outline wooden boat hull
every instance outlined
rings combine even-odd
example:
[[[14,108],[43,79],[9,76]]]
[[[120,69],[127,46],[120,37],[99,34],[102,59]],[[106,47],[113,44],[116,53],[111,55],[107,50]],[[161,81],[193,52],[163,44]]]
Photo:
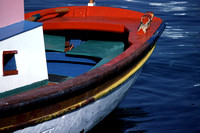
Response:
[[[112,111],[116,108],[125,96],[128,91],[137,79],[142,69],[143,64],[144,64],[152,53],[155,47],[155,45],[148,54],[144,56],[142,60],[135,66],[125,72],[124,74],[114,78],[114,82],[112,81],[108,82],[107,85],[104,85],[105,89],[101,92],[97,93],[93,98],[97,100],[86,101],[90,103],[84,106],[82,103],[83,107],[79,107],[77,106],[73,108],[81,108],[74,111],[70,112],[70,110],[66,108],[65,111],[69,111],[69,113],[63,115],[57,118],[47,121],[44,120],[50,118],[55,117],[56,114],[51,115],[44,118],[43,117],[44,122],[21,130],[16,131],[17,133],[24,132],[57,132],[61,133],[72,132],[87,132],[102,120]],[[59,114],[61,110],[59,110],[58,114]]]
[[[71,106],[68,105],[69,101],[63,101],[55,105],[52,105],[48,107],[33,111],[16,116],[4,119],[3,121],[7,121],[10,122],[14,120],[15,124],[13,129],[21,127],[16,124],[26,122],[21,126],[34,125],[36,126],[29,126],[21,130],[15,132],[34,132],[38,131],[45,132],[43,131],[62,132],[75,132],[88,131],[104,118],[112,111],[114,110],[124,97],[139,75],[141,71],[142,67],[149,57],[153,51],[155,46],[141,59],[141,61],[136,64],[131,68],[127,70],[122,74],[116,77],[109,81],[105,84],[96,89],[103,91],[96,92],[96,95],[93,95],[93,97],[79,103],[75,104]],[[32,119],[27,122],[26,118],[32,117]],[[48,111],[52,111],[51,115]],[[47,113],[50,115],[45,115]],[[40,115],[41,117],[36,116]],[[39,117],[36,119],[34,118]],[[8,128],[10,127],[5,127]]]
[[[0,131],[32,132],[78,132],[85,132],[89,130],[107,115],[116,108],[138,76],[142,67],[147,60],[149,58],[155,47],[155,43],[165,28],[164,22],[160,19],[155,17],[154,21],[146,35],[136,33],[140,23],[140,17],[144,14],[122,9],[102,7],[70,7],[71,12],[62,18],[53,15],[56,19],[51,20],[52,16],[42,19],[44,22],[44,31],[58,30],[60,31],[67,30],[72,31],[85,30],[87,31],[92,30],[115,33],[124,34],[128,35],[125,41],[127,42],[125,50],[119,55],[98,67],[78,76],[60,83],[50,83],[47,85],[10,96],[4,98],[0,100],[0,114],[4,114],[0,118]],[[105,13],[105,11],[109,11],[115,15],[109,18],[110,13]],[[122,19],[126,14],[127,16],[126,21],[123,23]],[[26,15],[30,18],[31,13]],[[95,13],[98,16],[94,17]],[[99,13],[100,8],[102,12]],[[103,17],[100,19],[102,13]],[[122,16],[122,18],[117,17]]]
[[[24,132],[28,132],[32,133],[39,132],[53,132],[64,133],[87,132],[102,120],[112,111],[115,109],[124,97],[131,86],[136,80],[139,75],[141,70],[139,70],[125,82],[113,90],[113,92],[106,95],[96,101],[85,106],[80,109],[77,110],[63,115],[57,118],[53,119],[49,121],[46,121],[35,126],[30,127],[20,130],[17,131],[17,133]]]

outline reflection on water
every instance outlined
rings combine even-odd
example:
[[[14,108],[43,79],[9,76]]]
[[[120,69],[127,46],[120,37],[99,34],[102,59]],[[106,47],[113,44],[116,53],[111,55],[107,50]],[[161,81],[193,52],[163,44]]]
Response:
[[[95,128],[92,132],[106,132],[116,128],[115,132],[131,132],[174,133],[191,133],[200,132],[200,118],[199,114],[200,106],[200,31],[200,24],[199,26],[200,18],[198,17],[200,14],[200,3],[193,0],[191,1],[158,1],[154,0],[149,1],[145,0],[146,1],[124,0],[128,5],[129,9],[135,9],[142,12],[149,10],[153,11],[155,15],[165,20],[166,24],[166,29],[159,40],[158,39],[157,47],[147,63],[146,63],[140,76],[135,85],[129,92],[127,96],[117,109],[112,114],[112,115],[100,124],[101,126]],[[119,123],[115,126],[109,127],[114,121]],[[105,130],[102,125],[107,126]]]
[[[92,132],[99,133],[103,133],[101,132],[110,133],[123,133],[121,132],[128,133],[136,131],[139,132],[144,132],[147,130],[138,130],[137,127],[141,122],[146,122],[153,121],[145,118],[147,118],[149,114],[147,112],[143,112],[142,109],[143,108],[137,107],[135,108],[121,108],[116,110],[107,117],[106,117],[104,121],[99,123],[98,126],[94,127],[89,133],[94,133]],[[136,118],[138,119],[140,120],[136,120]]]

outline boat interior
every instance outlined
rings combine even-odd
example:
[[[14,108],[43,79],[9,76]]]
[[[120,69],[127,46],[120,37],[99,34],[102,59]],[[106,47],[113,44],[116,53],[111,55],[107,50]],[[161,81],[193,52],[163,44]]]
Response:
[[[61,30],[57,31],[54,30],[50,31],[44,31],[44,36],[46,53],[47,65],[49,77],[49,83],[59,83],[72,78],[80,75],[86,72],[96,68],[108,62],[120,54],[126,49],[127,49],[129,45],[127,39],[128,41],[128,32],[122,33],[117,33],[97,31],[73,30]]]

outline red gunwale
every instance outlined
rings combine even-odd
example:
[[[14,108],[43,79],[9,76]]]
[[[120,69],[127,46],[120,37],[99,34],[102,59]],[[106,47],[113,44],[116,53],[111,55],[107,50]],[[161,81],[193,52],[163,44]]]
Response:
[[[101,84],[118,73],[119,74],[123,72],[122,70],[129,67],[136,61],[143,51],[149,47],[146,43],[158,28],[163,21],[159,18],[154,17],[153,21],[149,30],[146,35],[136,34],[136,30],[139,25],[140,18],[144,14],[138,12],[122,9],[106,7],[93,7],[79,6],[77,7],[68,7],[70,11],[62,17],[68,17],[73,19],[74,10],[77,8],[87,8],[87,14],[94,18],[95,14],[97,17],[99,16],[115,18],[115,20],[119,20],[118,24],[120,21],[129,32],[129,42],[131,46],[125,51],[117,57],[105,64],[99,67],[84,74],[56,85],[50,86],[46,86],[22,93],[17,95],[17,101],[15,96],[13,96],[2,99],[0,105],[1,109],[5,108],[9,108],[9,106],[15,105],[20,106],[25,104],[17,104],[20,102],[25,102],[33,100],[36,101],[44,102],[48,99],[40,99],[47,96],[54,98],[61,96],[59,92],[63,92],[66,95],[70,95],[70,93],[75,93],[76,91],[83,90],[86,88],[90,88],[99,84]],[[53,19],[49,19],[58,15],[48,15],[40,20],[40,22],[44,21],[44,30],[48,30],[48,25],[47,27],[49,21],[53,22],[55,20]],[[36,11],[31,13],[27,13],[24,18],[28,18],[45,10]],[[135,19],[138,24],[134,24],[134,20],[130,25],[130,21]],[[125,18],[129,19],[129,23],[123,22]],[[109,19],[111,24],[113,21]],[[54,19],[58,21],[58,18]],[[58,9],[57,7],[53,9]]]
[[[114,75],[122,73],[124,68],[128,68],[128,67],[132,66],[133,62],[135,62],[145,49],[149,47],[146,43],[158,28],[162,22],[161,18],[154,17],[150,28],[146,35],[136,34],[136,30],[139,25],[140,18],[144,14],[138,12],[122,9],[106,7],[93,7],[80,6],[76,7],[67,7],[71,10],[66,14],[62,17],[72,17],[76,8],[87,8],[87,15],[91,17],[97,16],[101,16],[110,18],[114,18],[123,24],[125,28],[129,31],[129,42],[131,46],[125,51],[117,57],[105,64],[99,67],[84,74],[56,85],[50,86],[46,86],[22,93],[17,95],[17,99],[13,96],[2,99],[0,105],[1,109],[6,108],[13,105],[25,105],[23,104],[17,104],[20,102],[25,102],[33,100],[38,101],[35,99],[40,99],[39,102],[44,102],[48,99],[41,99],[41,97],[50,96],[48,97],[55,98],[61,95],[59,92],[64,92],[66,96],[79,90],[82,90],[86,88],[90,88],[91,86],[95,86],[103,83]],[[40,22],[44,21],[44,30],[48,30],[48,25],[47,27],[49,21],[53,22],[55,20],[53,19],[49,19],[58,15],[50,15],[41,19]],[[45,10],[36,11],[31,13],[27,13],[24,18],[28,18]],[[138,23],[134,25],[134,21],[130,24],[130,21],[136,19],[134,20]],[[122,22],[126,20],[123,18],[128,18],[129,22]],[[114,21],[110,19],[109,20],[111,24]],[[54,19],[58,21],[58,18]],[[51,97],[51,94],[55,96]],[[53,9],[58,9],[57,7]]]
[[[137,28],[138,28],[140,24],[140,20],[144,13],[140,13],[140,12],[123,9],[118,8],[106,7],[96,7],[81,6],[77,6],[73,7],[66,7],[69,8],[69,12],[65,14],[63,14],[62,17],[57,17],[62,15],[60,15],[56,14],[46,16],[40,19],[39,22],[41,22],[45,25],[43,25],[44,30],[88,30],[103,31],[119,33],[123,33],[124,31],[128,31],[129,33],[128,41],[131,46],[124,52],[119,56],[110,62],[105,64],[104,66],[111,66],[113,65],[120,60],[121,60],[129,56],[137,49],[148,40],[149,40],[154,33],[159,27],[163,21],[159,18],[155,17],[153,19],[150,27],[145,35],[139,34],[137,34]],[[43,10],[42,10],[26,14],[25,18],[28,18],[35,14],[42,12]],[[65,7],[60,7],[58,8],[53,8],[51,9],[67,8]],[[77,13],[77,12],[81,12],[82,13]]]
[[[8,110],[11,113],[21,113],[20,109],[24,109],[33,108],[36,104],[38,109],[43,107],[41,106],[51,106],[51,101],[55,101],[59,102],[58,98],[59,99],[62,95],[62,98],[68,99],[86,92],[86,91],[94,89],[112,79],[116,76],[122,74],[125,70],[130,68],[134,66],[134,65],[145,51],[151,48],[148,41],[155,33],[163,22],[160,18],[154,17],[152,21],[151,25],[146,34],[137,34],[137,28],[139,27],[141,18],[144,14],[139,12],[116,8],[104,7],[96,7],[79,6],[75,7],[69,7],[69,12],[65,14],[55,14],[46,16],[40,19],[39,22],[42,22],[44,30],[88,30],[105,31],[117,33],[129,32],[128,40],[130,45],[124,52],[109,62],[80,76],[73,78],[61,83],[54,85],[50,85],[35,89],[19,94],[1,99],[0,104],[0,114],[6,114]],[[41,10],[25,14],[25,18],[29,18],[31,16],[46,10]],[[92,95],[87,95],[86,98],[92,98]],[[58,8],[52,8],[55,9],[60,9]]]

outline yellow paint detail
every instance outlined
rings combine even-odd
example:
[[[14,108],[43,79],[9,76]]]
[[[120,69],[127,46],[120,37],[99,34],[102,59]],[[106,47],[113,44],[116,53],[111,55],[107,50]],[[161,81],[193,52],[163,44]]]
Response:
[[[76,109],[77,106],[81,106],[79,107],[83,106],[86,100],[83,101],[78,103],[67,108],[65,108],[57,112],[53,113],[49,115],[43,116],[44,117],[37,119],[39,118],[35,119],[30,120],[32,121],[36,121],[36,123],[39,123],[50,120],[57,117],[58,116],[66,113]]]
[[[123,83],[134,74],[141,68],[150,56],[155,48],[155,44],[152,49],[148,52],[146,56],[141,59],[137,64],[126,73],[115,78],[114,83],[112,80],[112,83],[109,82],[99,87],[104,87],[107,88],[92,97],[96,100],[107,94],[112,91],[121,84]],[[39,123],[50,120],[54,118],[62,115],[66,113],[76,109],[79,105],[79,108],[85,105],[86,105],[88,99],[85,100],[80,102],[69,107],[63,109],[57,112],[51,113],[53,114],[48,115],[38,118],[30,120],[29,122]],[[11,125],[9,126],[0,128],[0,132],[2,130],[11,128],[17,126],[15,125]]]
[[[102,97],[103,96],[104,96],[113,90],[118,86],[124,82],[136,72],[141,68],[150,56],[155,48],[155,44],[154,47],[150,50],[146,56],[141,59],[137,65],[132,68],[129,72],[122,77],[117,77],[118,81],[117,80],[110,85],[110,83],[108,83],[109,85],[106,89],[97,94],[93,96],[95,100],[96,100]],[[33,120],[31,121],[38,121],[35,123],[40,123],[44,121],[50,120],[50,119],[54,118],[59,115],[64,114],[70,111],[75,110],[77,106],[78,106],[82,107],[87,100],[83,100],[85,101],[80,102],[69,107],[61,110],[50,115],[46,116],[44,116],[41,120],[41,118]],[[103,85],[100,87],[104,87],[108,85]]]
[[[114,83],[110,85],[105,90],[95,95],[94,94],[94,99],[96,100],[107,94],[111,91],[115,89],[118,86],[124,82],[136,72],[141,68],[150,56],[155,48],[155,44],[154,46],[148,53],[145,57],[141,59],[139,63],[135,66],[126,74],[122,77],[121,76],[116,79],[120,79],[118,81],[112,82]],[[87,100],[83,100],[85,101],[80,102],[69,107],[61,110],[50,115],[45,116],[41,118],[33,119],[30,121],[36,121],[36,123],[40,123],[54,118],[58,116],[66,113],[70,111],[75,110],[77,106],[78,106],[82,107]],[[104,85],[100,86],[103,87],[104,87]],[[106,84],[105,86],[107,86]]]
[[[61,110],[57,112],[52,113],[52,114],[41,117],[40,118],[32,119],[29,121],[27,122],[41,123],[45,121],[47,121],[57,117],[70,111],[75,110],[77,106],[81,106],[79,107],[83,106],[86,100],[83,101],[78,103],[67,108]],[[12,125],[0,128],[0,132],[16,126],[18,125],[16,124],[14,125]]]
[[[120,79],[112,84],[106,89],[94,96],[94,97],[96,100],[107,94],[111,91],[113,90],[118,86],[124,82],[135,73],[141,68],[148,59],[152,53],[155,48],[156,45],[155,44],[151,50],[150,50],[146,56],[141,59],[137,65],[128,72],[128,74],[126,74],[126,75],[122,77],[120,75]]]

